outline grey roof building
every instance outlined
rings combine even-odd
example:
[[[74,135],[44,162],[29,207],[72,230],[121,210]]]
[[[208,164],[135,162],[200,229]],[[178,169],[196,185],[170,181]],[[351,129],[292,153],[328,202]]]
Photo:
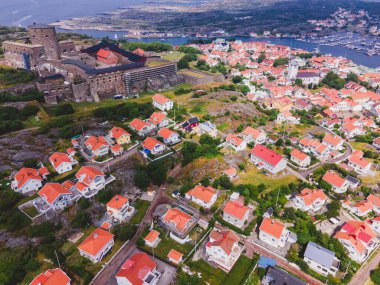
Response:
[[[326,276],[330,274],[335,276],[338,271],[340,262],[335,256],[335,253],[313,242],[309,242],[305,251],[304,256],[304,261],[308,264],[310,268],[319,273]]]
[[[263,277],[262,282],[263,285],[285,285],[283,284],[292,285],[306,285],[307,283],[283,270],[276,267],[269,267],[265,276]]]

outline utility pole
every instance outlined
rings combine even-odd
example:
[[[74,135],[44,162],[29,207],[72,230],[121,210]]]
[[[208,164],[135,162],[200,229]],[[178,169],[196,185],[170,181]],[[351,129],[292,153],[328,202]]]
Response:
[[[55,253],[59,267],[60,268],[61,267],[58,256],[56,251],[55,249]]]
[[[345,277],[351,264],[351,260],[350,259],[349,264],[346,269],[344,274],[343,279]]]
[[[277,195],[276,202],[275,206],[276,204],[276,208],[277,206],[279,195],[281,188],[279,188]]]

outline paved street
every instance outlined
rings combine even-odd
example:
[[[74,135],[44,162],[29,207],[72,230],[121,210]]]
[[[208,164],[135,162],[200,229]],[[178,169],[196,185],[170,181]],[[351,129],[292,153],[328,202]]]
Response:
[[[353,285],[364,284],[365,281],[369,278],[370,278],[370,274],[371,270],[375,269],[380,263],[380,250],[377,250],[375,256],[366,263],[362,265],[362,266],[353,277],[349,283],[348,285]]]
[[[164,184],[157,190],[156,195],[153,200],[147,212],[139,226],[134,236],[123,249],[118,252],[114,257],[111,262],[109,262],[103,271],[95,278],[94,278],[90,284],[95,285],[102,285],[106,284],[110,285],[114,284],[114,276],[125,261],[127,257],[131,255],[133,251],[137,249],[136,242],[146,227],[150,225],[153,219],[153,215],[154,211],[158,205],[168,203],[170,200],[166,194],[165,190],[168,185]],[[174,169],[172,169],[168,176],[176,177],[181,170],[181,166],[177,165]]]
[[[245,244],[247,252],[252,251],[259,254],[276,260],[278,266],[279,266],[285,269],[294,275],[295,275],[303,279],[311,285],[323,285],[323,283],[322,282],[307,274],[293,266],[289,264],[289,262],[285,259],[273,254],[272,252],[268,250],[246,240]],[[359,284],[361,283],[357,283],[355,284]]]

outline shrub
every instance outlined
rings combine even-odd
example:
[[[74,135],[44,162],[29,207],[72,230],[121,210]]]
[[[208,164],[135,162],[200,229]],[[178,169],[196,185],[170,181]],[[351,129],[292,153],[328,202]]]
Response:
[[[90,219],[89,213],[81,211],[72,219],[70,225],[76,228],[83,228],[89,225]]]
[[[59,116],[73,114],[75,112],[71,104],[67,103],[60,105],[58,105],[55,109],[54,114],[55,116]]]

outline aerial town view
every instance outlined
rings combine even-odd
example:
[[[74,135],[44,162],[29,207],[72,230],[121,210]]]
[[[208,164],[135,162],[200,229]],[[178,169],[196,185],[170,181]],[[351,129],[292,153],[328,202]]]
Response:
[[[0,8],[0,285],[260,285],[380,285],[380,2],[376,0],[211,0],[149,0],[60,0],[1,0]]]

